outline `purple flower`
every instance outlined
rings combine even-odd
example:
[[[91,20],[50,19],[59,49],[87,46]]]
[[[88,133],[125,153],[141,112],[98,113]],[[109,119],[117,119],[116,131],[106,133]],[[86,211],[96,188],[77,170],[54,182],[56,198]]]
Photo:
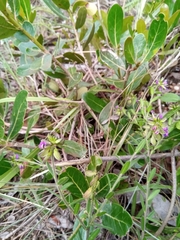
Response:
[[[17,154],[15,154],[15,159],[18,160],[19,159],[19,155]]]
[[[166,79],[165,80],[163,79],[159,80],[154,81],[156,82],[156,85],[158,85],[159,92],[160,90],[162,93],[162,91],[167,89],[168,83]]]
[[[168,127],[164,127],[163,130],[164,132],[163,137],[168,137],[169,132],[168,131]]]
[[[40,144],[37,146],[41,149],[44,149],[45,148],[47,144],[45,140],[41,140]]]
[[[159,119],[162,119],[163,118],[163,114],[161,112],[159,115]]]
[[[25,166],[21,165],[19,167],[20,171],[21,170],[25,169]]]

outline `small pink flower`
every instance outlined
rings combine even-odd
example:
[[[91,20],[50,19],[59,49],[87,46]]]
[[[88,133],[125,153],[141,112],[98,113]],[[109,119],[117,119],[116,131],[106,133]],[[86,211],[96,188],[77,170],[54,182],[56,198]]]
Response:
[[[41,140],[40,144],[37,146],[41,149],[44,149],[45,148],[47,144],[45,140]]]

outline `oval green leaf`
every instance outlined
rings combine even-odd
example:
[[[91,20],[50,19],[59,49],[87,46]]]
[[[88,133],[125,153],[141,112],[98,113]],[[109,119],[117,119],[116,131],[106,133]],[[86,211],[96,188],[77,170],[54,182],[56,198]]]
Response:
[[[148,36],[148,51],[146,55],[145,60],[149,60],[156,54],[159,49],[163,44],[165,40],[167,33],[168,26],[166,21],[164,21],[164,16],[163,14],[159,14],[159,20],[153,20],[150,26]]]
[[[99,183],[99,187],[96,197],[99,198],[103,198],[101,197],[105,198],[107,194],[108,194],[110,190],[113,186],[117,179],[118,178],[117,175],[111,173],[107,173],[109,174],[106,174],[102,177],[100,178]]]
[[[8,133],[8,139],[12,139],[16,137],[16,136],[19,132],[22,127],[26,110],[27,106],[27,100],[26,102],[27,95],[27,91],[23,90],[20,92],[19,92],[15,100],[12,112],[10,123],[10,127]]]
[[[61,146],[67,154],[69,154],[75,157],[79,157],[80,158],[85,157],[87,150],[85,146],[78,143],[74,141],[70,140],[65,140],[62,146]]]
[[[176,102],[180,101],[180,96],[176,95],[178,94],[172,93],[166,93],[160,98],[161,100],[161,101],[169,103],[172,102]]]
[[[123,207],[116,203],[108,202],[109,203],[105,204],[102,210],[105,212],[106,212],[102,217],[102,223],[104,227],[112,233],[119,236],[124,236],[128,232],[132,225],[132,219],[130,215]]]
[[[144,34],[140,33],[141,34],[136,34],[133,40],[133,44],[134,48],[135,56],[136,61],[140,60],[139,59],[143,54],[146,44],[146,40]]]
[[[128,63],[133,64],[135,63],[135,54],[134,50],[133,41],[131,37],[128,37],[125,42],[124,47],[124,53],[126,60]]]
[[[73,52],[66,52],[66,54],[65,52],[63,56],[66,58],[67,58],[72,61],[78,63],[84,63],[85,61],[84,57],[81,55],[77,53]]]
[[[105,106],[106,106],[106,102],[104,100],[97,97],[93,94],[90,92],[86,92],[85,94],[84,92],[82,99],[83,97],[83,99],[90,108],[94,111],[98,113],[100,113]]]
[[[101,124],[106,124],[109,120],[112,114],[112,110],[114,106],[114,104],[112,101],[110,102],[104,107],[99,116],[99,120]]]
[[[119,70],[117,69],[125,70],[125,64],[121,58],[117,56],[114,52],[110,51],[97,51],[97,54],[99,58],[100,56],[100,60],[107,65],[107,66],[115,71]]]
[[[80,9],[78,11],[77,20],[76,21],[75,28],[78,29],[82,27],[85,23],[87,15],[87,11],[85,7],[80,7]]]
[[[108,13],[107,22],[108,32],[109,38],[112,44],[116,47],[120,43],[120,39],[122,31],[123,25],[123,11],[120,5],[116,4],[114,4],[110,9]]]
[[[71,185],[68,185],[67,189],[70,191],[73,196],[80,198],[82,198],[84,193],[85,193],[88,188],[88,184],[83,174],[76,168],[72,167],[68,167],[66,170],[66,172],[62,173],[59,177],[59,179],[66,177],[68,178],[68,181],[66,181],[71,183]]]

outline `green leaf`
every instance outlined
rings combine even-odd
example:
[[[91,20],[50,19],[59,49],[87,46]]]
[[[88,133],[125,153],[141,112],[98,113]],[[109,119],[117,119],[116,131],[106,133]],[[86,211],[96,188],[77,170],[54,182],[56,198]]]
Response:
[[[143,19],[139,19],[137,22],[136,28],[138,33],[143,33],[143,35],[146,31],[146,25],[144,20]]]
[[[160,98],[161,100],[161,101],[169,103],[172,102],[179,102],[180,100],[180,96],[176,95],[178,94],[172,93],[166,93]]]
[[[179,131],[180,129],[180,122],[179,120],[176,124],[176,127]]]
[[[1,118],[0,121],[0,140],[4,138],[4,122]]]
[[[26,21],[24,21],[22,26],[31,36],[35,36],[35,31],[33,26],[30,22]]]
[[[92,28],[87,38],[87,39],[83,45],[83,50],[85,50],[86,49],[88,45],[91,41],[94,35],[95,29],[95,24],[93,24]]]
[[[153,198],[154,200],[154,197],[158,195],[160,191],[158,188],[157,190],[153,190],[149,196],[148,197],[148,202],[150,202]]]
[[[36,17],[36,12],[37,14],[36,10],[32,11],[31,12],[31,13],[29,17],[29,21],[32,23],[33,23]]]
[[[0,11],[4,12],[3,11],[7,8],[6,7],[7,0],[0,0]]]
[[[2,161],[0,158],[0,177],[12,167],[9,161],[8,160],[3,158]]]
[[[172,15],[174,6],[174,0],[165,0],[164,3],[168,5],[170,13],[170,15]]]
[[[107,21],[107,25],[109,38],[112,44],[116,47],[119,45],[123,26],[123,11],[120,5],[116,4],[114,4],[110,9],[108,13]]]
[[[144,34],[140,33],[141,34],[136,34],[133,40],[133,44],[134,48],[135,56],[136,61],[140,60],[139,59],[142,55],[144,51],[146,44],[146,40]]]
[[[66,58],[67,58],[72,61],[78,63],[84,63],[85,61],[84,57],[81,55],[77,53],[73,52],[67,52],[62,55]]]
[[[163,44],[165,40],[167,33],[167,29],[168,27],[167,22],[164,21],[164,16],[163,14],[159,14],[159,20],[153,20],[150,26],[148,36],[148,51],[146,55],[145,60],[149,60],[156,54],[159,49]]]
[[[130,28],[128,27],[131,26],[134,18],[133,16],[128,16],[124,18],[123,21],[123,26],[122,33],[123,33]]]
[[[77,86],[77,85],[81,80],[82,82],[83,77],[83,73],[81,72],[77,72],[76,68],[74,67],[69,68],[68,70],[72,77],[69,81],[68,86],[69,89],[71,89],[76,86]]]
[[[17,31],[15,27],[14,29],[14,26],[8,23],[4,17],[0,16],[0,39],[8,38],[9,37],[13,35],[15,35],[13,34]]]
[[[5,98],[7,95],[7,91],[4,84],[6,82],[1,79],[0,80],[0,99],[3,98]]]
[[[61,146],[67,154],[69,154],[75,157],[79,157],[80,158],[85,157],[87,150],[85,146],[78,143],[74,141],[70,140],[65,140],[62,146]]]
[[[112,116],[112,110],[114,106],[114,104],[112,101],[108,103],[102,110],[99,116],[99,120],[101,124],[105,124],[109,121],[111,116]]]
[[[76,21],[75,28],[78,29],[82,27],[85,23],[87,15],[87,11],[85,7],[80,7],[80,9],[78,11],[77,20]]]
[[[66,10],[68,10],[70,6],[69,0],[52,0],[55,4],[56,5],[60,8]]]
[[[33,36],[35,35],[35,31],[33,26],[30,22],[26,21],[25,21],[22,26],[29,34]],[[29,40],[29,38],[21,31],[17,31],[15,34],[15,36],[19,41],[24,42],[28,42]]]
[[[117,69],[125,70],[125,64],[122,59],[123,58],[118,57],[114,52],[110,51],[97,51],[98,58],[99,57],[101,58],[99,59],[109,67],[115,71],[119,70]]]
[[[148,182],[151,182],[154,177],[156,173],[156,168],[153,168],[150,172],[148,178]]]
[[[105,213],[102,217],[102,223],[105,229],[109,230],[112,233],[119,236],[124,236],[128,232],[132,225],[132,219],[129,213],[121,206],[119,204],[108,202],[102,209]]]
[[[19,0],[8,0],[8,2],[12,12],[14,13],[12,14],[18,15],[19,13],[20,8],[20,4]]]
[[[135,70],[136,71],[131,72],[128,79],[127,84],[129,87],[130,91],[131,91],[137,88],[141,83],[144,77],[146,76],[147,72],[147,68],[146,64],[142,64],[142,65]]]
[[[130,169],[131,165],[130,161],[129,161],[125,162],[125,163],[122,168],[120,172],[120,174],[124,174]]]
[[[28,115],[27,128],[25,136],[25,139],[27,139],[29,132],[34,125],[36,124],[39,119],[40,113],[41,110],[39,106],[37,106],[37,109],[35,109],[29,112]]]
[[[20,6],[21,6],[26,17],[26,19],[30,20],[29,19],[29,17],[31,13],[31,4],[30,0],[19,0],[20,2]]]
[[[44,56],[43,54],[42,61],[41,69],[45,71],[51,69],[52,61],[52,55],[50,54],[45,54]]]
[[[83,0],[79,0],[75,2],[73,6],[73,12],[75,12],[76,11],[78,7],[84,6],[88,3],[87,2]]]
[[[99,183],[99,187],[96,197],[99,198],[105,198],[106,196],[109,192],[112,187],[116,181],[118,177],[117,176],[117,175],[111,173],[107,173],[109,174],[106,174],[102,177],[100,178]]]
[[[13,167],[7,171],[2,175],[0,177],[0,188],[1,188],[13,178],[19,171],[19,167],[18,166],[14,166],[16,167]]]
[[[122,89],[124,89],[125,81],[123,80],[115,79],[107,78],[103,78],[109,85],[113,85],[117,88]]]
[[[40,69],[36,68],[38,69],[31,69],[31,65],[29,64],[25,64],[21,65],[21,66],[17,68],[17,74],[20,76],[26,76],[31,75],[35,73]]]
[[[168,31],[171,31],[174,26],[176,26],[177,22],[179,21],[180,15],[180,10],[178,10],[175,12],[174,13],[170,18],[168,21],[168,25],[169,27]]]
[[[94,171],[98,169],[96,168],[102,165],[102,159],[98,156],[91,156],[90,163],[88,165],[87,169],[90,170]]]
[[[75,196],[75,197],[82,198],[84,193],[85,193],[88,188],[88,184],[84,176],[81,171],[80,171],[76,168],[72,167],[68,167],[65,172],[60,175],[59,178],[60,179],[66,177],[68,178],[68,181],[66,182],[70,182],[73,183],[66,188],[71,192],[71,194]]]
[[[21,176],[23,178],[29,178],[35,170],[35,168],[31,165],[28,163],[25,168],[22,173]],[[29,161],[28,160],[32,163],[33,160],[34,162],[34,158],[38,156],[37,155],[40,151],[39,147],[37,147],[33,149],[29,154],[25,156],[25,159],[27,159],[27,163]]]
[[[179,227],[180,227],[180,213],[179,213],[176,220],[176,226]]]
[[[95,230],[90,234],[90,237],[89,235],[88,240],[93,240],[97,239],[98,234],[100,233],[100,229],[99,228]]]
[[[27,91],[23,90],[21,92],[20,91],[16,97],[13,108],[10,123],[10,127],[8,133],[8,139],[13,139],[19,132],[22,127],[25,114],[27,106],[27,102],[26,99],[27,95]]]
[[[83,97],[83,99],[90,108],[94,111],[98,113],[100,113],[104,107],[105,107],[106,103],[104,100],[97,97],[93,94],[90,92],[86,92],[85,94],[84,92],[82,99]]]
[[[44,71],[44,73],[53,78],[55,78],[64,79],[66,76],[63,71],[59,68],[57,68],[53,71],[54,70],[48,71]]]
[[[127,62],[131,64],[134,64],[135,60],[135,54],[134,50],[133,41],[131,37],[128,37],[125,42],[124,47],[124,54]]]
[[[53,4],[55,3],[51,0],[43,0],[45,4],[49,7],[49,9],[59,17],[62,19],[64,19],[64,20],[68,18],[64,15],[64,12],[63,14],[59,8],[58,8],[56,4]]]

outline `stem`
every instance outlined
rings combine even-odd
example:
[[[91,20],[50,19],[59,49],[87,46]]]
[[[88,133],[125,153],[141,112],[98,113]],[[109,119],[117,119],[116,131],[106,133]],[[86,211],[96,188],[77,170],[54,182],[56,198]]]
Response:
[[[78,215],[75,215],[73,209],[69,204],[64,196],[64,195],[58,183],[58,179],[57,178],[55,166],[54,162],[54,158],[52,155],[51,160],[52,168],[53,172],[53,176],[55,181],[56,187],[59,193],[60,197],[63,201],[70,212],[72,212],[72,213],[78,220],[81,225],[84,229],[88,229],[87,228]]]
[[[170,206],[166,217],[163,222],[159,229],[156,231],[155,236],[158,237],[160,235],[167,224],[173,210],[176,198],[177,181],[176,176],[176,170],[175,153],[175,148],[174,148],[171,153],[171,160],[172,176],[172,194]]]
[[[127,160],[140,159],[146,158],[148,157],[152,159],[163,158],[171,157],[171,153],[167,153],[169,152],[165,153],[159,153],[153,154],[149,156],[145,155],[146,154],[133,155],[117,156],[119,157],[113,156],[107,156],[101,157],[102,161],[115,161],[119,162],[119,160],[123,161],[124,162],[129,161]],[[80,165],[85,163],[89,163],[90,162],[90,158],[84,158],[82,159],[74,159],[70,161],[62,162],[57,162],[56,161],[55,166],[59,166],[61,167],[65,166]],[[180,153],[179,151],[175,151],[174,156],[176,157],[180,157]]]

